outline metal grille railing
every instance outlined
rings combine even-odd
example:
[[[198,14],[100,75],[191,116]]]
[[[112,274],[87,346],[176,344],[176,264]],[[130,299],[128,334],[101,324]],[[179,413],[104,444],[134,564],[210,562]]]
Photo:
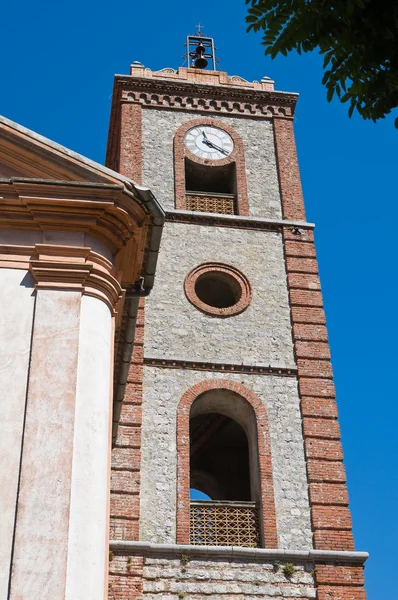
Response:
[[[188,192],[186,195],[186,210],[198,212],[203,212],[223,214],[235,214],[235,200],[234,195],[203,194],[194,192]]]
[[[255,503],[251,502],[191,501],[190,506],[190,543],[196,545],[240,546],[247,547],[259,547],[260,539],[258,511]]]

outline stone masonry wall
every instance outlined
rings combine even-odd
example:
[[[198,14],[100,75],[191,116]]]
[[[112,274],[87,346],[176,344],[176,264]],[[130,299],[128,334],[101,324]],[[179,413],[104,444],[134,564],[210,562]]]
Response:
[[[183,371],[176,369],[150,367],[144,367],[141,481],[141,503],[140,540],[158,543],[176,543],[176,495],[177,491],[176,470],[177,466],[176,443],[176,420],[178,403],[186,390],[202,380],[219,378],[219,373],[208,373],[189,370]],[[312,538],[299,404],[296,379],[292,377],[224,374],[229,380],[240,382],[255,393],[263,403],[268,414],[271,445],[272,464],[279,548],[302,550],[312,548]]]
[[[281,218],[281,207],[273,137],[273,126],[271,121],[226,116],[218,114],[214,118],[234,128],[237,133],[242,139],[244,145],[249,209],[251,216],[268,218]],[[178,128],[183,124],[200,116],[198,112],[194,114],[153,109],[144,107],[142,112],[143,116],[143,181],[150,187],[165,209],[175,209],[174,184],[173,138]],[[206,112],[205,118],[212,116]]]
[[[294,564],[295,571],[291,577],[284,575],[283,570],[285,564],[242,561],[238,559],[232,560],[208,560],[188,559],[185,555],[179,558],[146,557],[143,565],[140,564],[141,558],[132,557],[128,563],[129,558],[122,556],[114,556],[111,565],[110,591],[109,600],[140,597],[146,600],[175,600],[180,597],[189,600],[208,600],[214,598],[224,598],[228,600],[289,600],[296,599],[307,600],[314,599],[316,595],[312,563]],[[143,581],[137,596],[128,594],[129,587],[134,591],[128,584],[133,582],[138,571],[143,574]]]
[[[179,555],[165,551],[149,555],[129,555],[122,551],[112,555],[110,565],[109,590],[108,600],[212,600],[217,597],[226,600],[311,600],[366,600],[363,566],[359,562],[353,563],[342,558],[342,562],[321,562],[318,557],[314,565],[313,557],[290,558],[272,557],[203,556],[193,555],[188,551]],[[293,568],[289,574],[286,570],[286,564]]]
[[[315,598],[314,580],[311,574],[314,565],[309,564],[306,571],[303,566],[296,567],[296,571],[292,577],[288,579],[283,573],[281,566],[276,573],[272,564],[261,564],[242,562],[238,561],[234,562],[194,560],[183,563],[177,559],[150,558],[146,560],[143,572],[144,581],[143,588],[143,599],[148,600],[174,600],[177,594],[186,594],[182,597],[198,600],[206,600],[212,597],[225,597],[229,600],[249,600],[253,599],[274,600],[295,598],[308,599]]]
[[[166,223],[162,239],[155,286],[146,303],[145,356],[151,358],[161,358],[210,361],[294,367],[292,339],[282,239],[279,233],[174,223]],[[253,294],[252,302],[245,311],[238,315],[228,318],[216,318],[201,312],[188,302],[183,289],[184,280],[189,271],[200,264],[209,261],[221,262],[237,268],[249,279]]]

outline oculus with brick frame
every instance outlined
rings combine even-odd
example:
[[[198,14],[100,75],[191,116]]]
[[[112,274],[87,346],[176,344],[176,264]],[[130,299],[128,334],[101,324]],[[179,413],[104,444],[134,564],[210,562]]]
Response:
[[[220,317],[229,317],[237,315],[243,312],[250,304],[252,297],[252,292],[249,280],[244,274],[234,267],[221,263],[204,263],[191,270],[187,275],[184,282],[184,288],[185,294],[190,303],[203,312],[210,315]]]

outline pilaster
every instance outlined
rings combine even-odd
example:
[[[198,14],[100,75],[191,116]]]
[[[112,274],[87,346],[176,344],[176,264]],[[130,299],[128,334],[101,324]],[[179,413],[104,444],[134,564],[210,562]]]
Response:
[[[26,265],[35,283],[35,300],[25,409],[15,528],[10,598],[31,597],[51,597],[74,599],[105,597],[108,511],[108,490],[111,408],[111,380],[113,349],[113,314],[121,295],[121,289],[109,260],[85,247],[64,246],[39,243],[29,249],[25,248]],[[12,249],[3,247],[3,259],[11,255]]]

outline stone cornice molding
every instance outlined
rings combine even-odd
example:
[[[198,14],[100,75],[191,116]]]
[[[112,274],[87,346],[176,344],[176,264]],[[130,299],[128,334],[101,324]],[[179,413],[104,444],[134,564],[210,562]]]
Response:
[[[354,564],[363,565],[370,555],[366,552],[315,550],[306,550],[302,551],[264,548],[251,548],[231,546],[205,546],[182,544],[166,544],[121,540],[110,540],[109,547],[113,552],[147,556],[176,556],[187,555],[192,558],[197,557],[203,560],[238,560],[262,562],[272,562],[276,560],[281,560],[298,562],[343,564]]]
[[[246,364],[230,363],[214,361],[209,362],[197,360],[173,359],[169,359],[154,357],[144,357],[144,365],[149,367],[179,369],[201,371],[208,371],[235,374],[271,375],[278,376],[297,377],[297,367],[290,367],[260,364]]]
[[[121,185],[75,183],[13,178],[6,181],[0,181],[0,228],[10,230],[48,230],[73,231],[89,233],[104,242],[115,256],[116,269],[123,273],[123,285],[134,284],[141,276],[142,259],[151,218],[134,200],[131,193]]]
[[[293,221],[281,219],[268,219],[264,218],[240,215],[231,215],[181,210],[177,210],[169,209],[166,213],[166,222],[170,222],[192,224],[198,224],[219,227],[225,227],[243,229],[264,230],[281,232],[284,229],[290,229],[299,235],[302,230],[312,230],[316,227],[313,223],[302,221]]]
[[[274,116],[293,117],[294,109],[298,98],[297,94],[273,91],[251,89],[228,85],[216,85],[170,79],[162,79],[128,76],[115,76],[115,88],[119,89],[122,101],[134,101],[153,106],[166,106],[178,108],[213,110],[222,112],[261,116],[269,118]]]
[[[96,297],[108,305],[112,313],[119,308],[118,304],[124,294],[119,281],[119,275],[114,269],[111,262],[96,252],[92,251],[89,247],[69,246],[37,243],[33,246],[0,245],[0,268],[8,268],[29,270],[35,282],[35,289],[58,289],[78,291],[85,295]]]
[[[83,294],[95,297],[105,302],[113,312],[122,294],[122,289],[110,262],[102,256],[86,247],[66,246],[43,244],[36,244],[31,258],[29,262],[29,269],[36,282],[36,289],[71,289],[79,291]]]

